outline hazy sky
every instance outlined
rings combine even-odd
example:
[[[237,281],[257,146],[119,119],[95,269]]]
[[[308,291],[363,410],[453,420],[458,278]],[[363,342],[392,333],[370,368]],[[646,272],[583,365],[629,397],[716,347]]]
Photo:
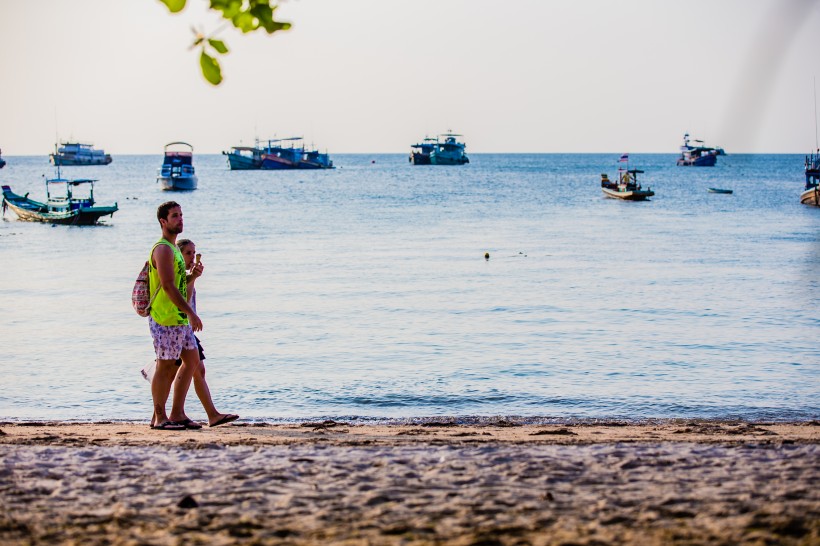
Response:
[[[205,9],[208,0],[190,0],[184,13],[172,16],[158,0],[0,0],[0,145],[5,155],[44,155],[52,151],[56,137],[93,142],[111,153],[160,153],[165,142],[186,139],[198,152],[213,153],[258,138],[302,136],[329,152],[407,152],[411,143],[450,129],[463,134],[470,152],[676,152],[684,132],[733,152],[807,153],[815,146],[814,77],[820,77],[820,1],[808,0],[447,0],[291,0],[280,5],[280,18],[294,23],[291,31],[244,36],[231,27],[218,34],[232,50],[222,61],[225,83],[214,89],[200,76],[197,52],[189,50],[192,24],[213,31],[222,23]]]

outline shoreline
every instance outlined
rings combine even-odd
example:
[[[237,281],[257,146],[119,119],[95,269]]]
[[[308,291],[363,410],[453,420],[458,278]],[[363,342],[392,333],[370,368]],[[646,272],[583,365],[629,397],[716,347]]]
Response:
[[[688,420],[664,424],[456,425],[442,421],[425,425],[362,425],[330,421],[285,424],[241,423],[190,431],[159,431],[135,423],[1,423],[0,432],[0,542],[7,544],[55,543],[62,544],[320,544],[373,545],[414,544],[492,545],[625,544],[817,544],[820,540],[820,422],[761,424]]]
[[[522,424],[506,419],[494,420],[479,424],[461,424],[452,419],[432,419],[406,424],[361,424],[353,422],[331,420],[282,423],[248,422],[239,421],[213,428],[206,425],[200,430],[166,431],[152,430],[147,424],[105,421],[86,423],[51,421],[0,422],[0,445],[119,445],[124,446],[147,445],[181,445],[188,447],[205,443],[223,445],[284,445],[298,443],[328,442],[345,445],[401,445],[411,443],[461,444],[466,443],[541,444],[568,444],[643,443],[672,442],[741,444],[750,442],[764,444],[820,444],[820,421],[786,422],[782,423],[727,420],[677,420],[648,422],[639,424],[617,421],[534,424]]]

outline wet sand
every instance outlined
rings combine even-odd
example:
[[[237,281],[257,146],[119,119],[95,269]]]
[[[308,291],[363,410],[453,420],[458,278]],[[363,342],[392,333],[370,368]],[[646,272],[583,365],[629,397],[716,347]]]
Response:
[[[446,420],[409,425],[361,425],[332,422],[276,425],[235,423],[227,426],[180,432],[150,430],[146,424],[0,423],[0,544],[374,544],[538,545],[566,544],[820,544],[820,427],[817,422],[784,424],[680,420],[636,425],[615,422],[562,425],[520,425],[502,420],[480,425],[458,425]]]

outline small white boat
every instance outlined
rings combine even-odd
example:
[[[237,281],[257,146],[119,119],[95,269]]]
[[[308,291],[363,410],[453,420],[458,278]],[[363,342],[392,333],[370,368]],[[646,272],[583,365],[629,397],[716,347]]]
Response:
[[[193,157],[193,146],[184,142],[173,142],[166,145],[164,151],[164,158],[162,166],[159,171],[157,180],[161,185],[163,190],[174,190],[179,191],[196,190],[198,181],[192,161]]]
[[[637,174],[644,173],[644,171],[635,169],[619,170],[619,179],[617,183],[610,180],[607,174],[601,174],[601,187],[604,194],[608,197],[624,200],[633,201],[643,201],[655,195],[651,188],[643,189],[637,181]]]

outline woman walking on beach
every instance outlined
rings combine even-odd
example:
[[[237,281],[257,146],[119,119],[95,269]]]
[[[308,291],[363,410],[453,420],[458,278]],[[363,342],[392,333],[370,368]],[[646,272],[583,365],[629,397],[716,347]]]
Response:
[[[194,371],[193,380],[195,391],[203,406],[208,416],[209,426],[213,427],[229,423],[238,419],[238,414],[222,414],[215,408],[208,385],[205,378],[204,352],[200,340],[195,335],[199,356],[199,365]],[[200,260],[202,254],[197,254],[195,245],[190,239],[183,239],[178,241],[177,245],[183,257],[188,274],[187,291],[188,301],[192,309],[197,313],[195,281],[203,274],[204,266]],[[179,366],[181,361],[176,361]]]

